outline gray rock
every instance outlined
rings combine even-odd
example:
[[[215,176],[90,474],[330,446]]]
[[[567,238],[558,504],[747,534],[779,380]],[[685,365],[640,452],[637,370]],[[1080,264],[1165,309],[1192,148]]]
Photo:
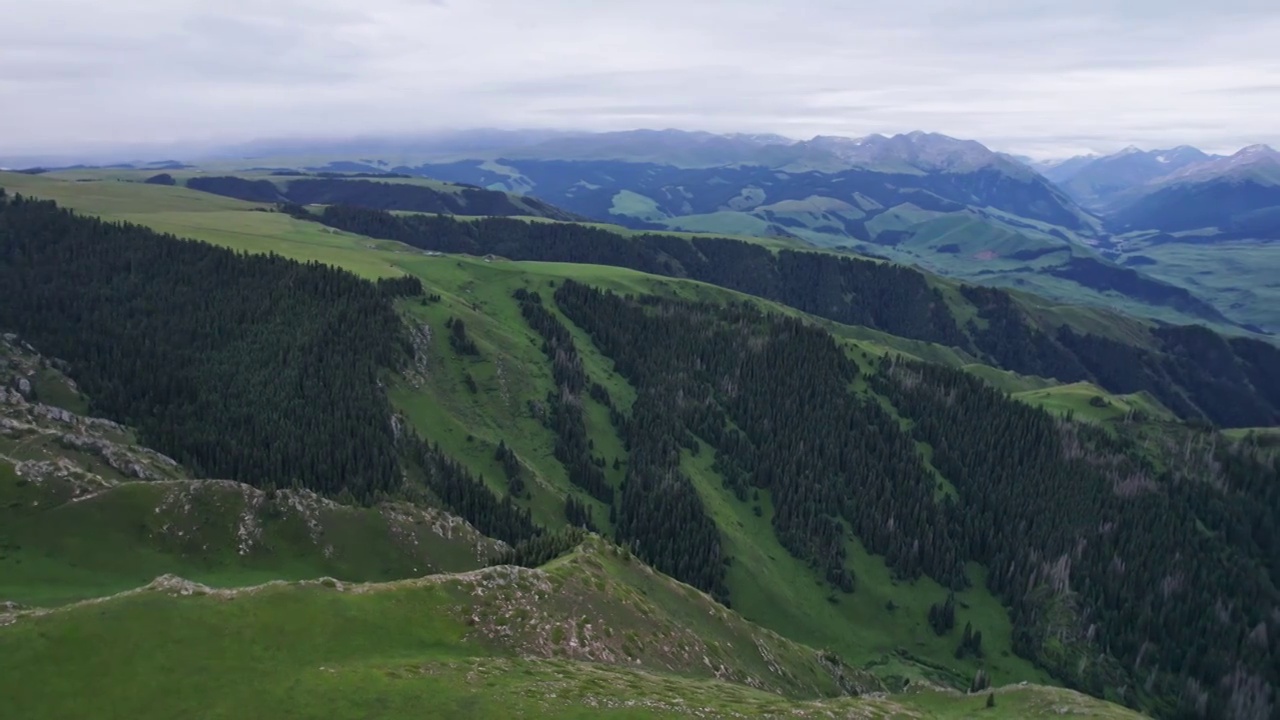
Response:
[[[26,377],[21,377],[17,379],[16,387],[17,385],[17,391],[27,399],[31,399],[33,390],[31,382]]]
[[[66,424],[73,424],[75,418],[74,414],[69,411],[64,409],[46,405],[38,405],[34,407],[36,412],[54,421]]]

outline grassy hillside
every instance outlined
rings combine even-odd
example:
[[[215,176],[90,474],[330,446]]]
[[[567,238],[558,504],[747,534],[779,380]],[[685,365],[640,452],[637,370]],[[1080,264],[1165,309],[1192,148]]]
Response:
[[[1154,398],[1146,393],[1116,396],[1090,383],[1074,383],[1041,389],[1030,390],[1013,393],[1016,398],[1059,414],[1071,414],[1075,417],[1100,422],[1111,422],[1137,416],[1142,420],[1175,421],[1175,417]]]
[[[0,186],[14,192],[57,201],[60,205],[109,220],[133,222],[182,237],[193,238],[237,250],[261,253],[265,248],[285,257],[302,261],[313,260],[341,266],[365,278],[392,277],[403,274],[378,256],[363,252],[377,242],[293,218],[283,213],[266,212],[267,206],[176,187],[110,181],[92,182],[68,182],[47,177],[0,172]]]
[[[1119,719],[1137,715],[1073,693],[1036,687],[1008,687],[995,692],[995,708],[985,709],[985,697],[926,690],[906,695],[819,699],[839,692],[875,689],[828,657],[748,625],[692,589],[652,575],[609,546],[594,541],[540,571],[507,567],[379,585],[350,585],[331,580],[217,590],[169,576],[135,592],[51,612],[10,612],[0,617],[0,683],[9,710],[20,717],[73,718],[90,711],[101,718],[224,717],[366,718],[371,711],[384,718],[586,717],[828,717],[832,714],[874,718],[1047,717],[1067,713]]]
[[[1185,276],[1142,275],[1142,267],[1118,284],[1114,277],[1119,270],[1095,250],[1102,223],[1034,174],[987,172],[928,172],[895,162],[898,167],[863,165],[861,170],[788,164],[767,168],[770,161],[699,169],[680,168],[681,162],[665,160],[657,165],[625,153],[610,160],[593,156],[564,158],[552,150],[555,160],[507,159],[504,164],[472,162],[396,166],[398,171],[529,193],[587,217],[636,227],[720,234],[793,237],[818,247],[850,248],[973,282],[1032,290],[1060,301],[1114,309],[1171,323],[1210,322],[1225,330],[1241,323],[1216,296],[1207,296]]]
[[[194,480],[172,460],[138,444],[132,429],[81,414],[87,403],[73,383],[18,340],[5,337],[0,346],[0,601],[49,606],[134,588],[164,573],[179,573],[212,585],[233,586],[282,578],[299,579],[328,575],[351,581],[385,580],[479,567],[501,547],[459,519],[439,511],[392,502],[368,509],[343,506],[307,491],[285,490],[267,492],[230,481]],[[30,398],[5,387],[12,378],[32,378]]]
[[[1280,284],[1275,281],[1280,275],[1280,247],[1275,240],[1230,240],[1187,234],[1176,236],[1145,233],[1131,239],[1121,238],[1118,260],[1151,276],[1187,287],[1200,296],[1220,307],[1227,316],[1238,322],[1255,325],[1269,332],[1280,332]]]
[[[141,184],[162,176],[164,183],[242,199],[273,202],[277,196],[305,204],[328,202],[330,198],[370,197],[369,190],[387,202],[385,209],[413,209],[413,204],[438,205],[453,213],[465,214],[469,206],[484,207],[471,212],[501,215],[524,215],[564,220],[575,219],[573,215],[535,199],[516,194],[424,178],[377,174],[312,173],[305,170],[255,169],[222,172],[193,168],[165,170],[114,168],[83,168],[43,173],[42,177],[79,183],[103,182]]]
[[[565,525],[564,497],[571,496],[593,508],[595,522],[606,535],[613,529],[606,507],[569,483],[564,465],[553,454],[556,438],[535,410],[554,388],[551,365],[511,294],[520,288],[548,296],[568,278],[624,293],[670,296],[720,303],[746,301],[779,313],[798,315],[794,310],[709,285],[601,266],[522,262],[427,253],[306,223],[307,236],[275,237],[266,223],[299,222],[280,213],[258,212],[242,203],[190,212],[208,216],[209,241],[255,252],[271,252],[348,267],[370,276],[412,275],[422,280],[428,296],[399,301],[399,310],[411,327],[417,360],[386,380],[392,402],[416,429],[503,494],[508,486],[496,448],[506,445],[516,456],[528,490],[518,500],[548,529]],[[475,566],[485,554],[474,535],[455,536],[434,529],[405,544],[404,531],[434,525],[430,518],[413,517],[402,523],[391,514],[408,509],[335,510],[343,519],[320,517],[325,535],[339,538],[332,551],[312,533],[306,509],[276,522],[282,503],[222,484],[179,484],[177,493],[156,494],[164,485],[117,482],[99,497],[66,506],[77,508],[19,525],[13,544],[66,558],[65,567],[47,573],[71,589],[46,594],[38,563],[14,584],[13,598],[48,604],[134,586],[164,571],[221,586],[330,575],[345,581],[380,580]],[[733,609],[755,623],[795,641],[826,649],[895,690],[926,684],[963,689],[980,669],[999,683],[1046,682],[1048,676],[1012,652],[1012,630],[1006,609],[985,589],[986,569],[972,564],[966,569],[974,587],[957,595],[959,628],[970,622],[985,635],[986,658],[957,660],[958,629],[936,636],[925,620],[931,604],[943,601],[948,591],[930,580],[902,581],[855,540],[848,543],[849,566],[859,579],[856,593],[834,594],[816,571],[781,547],[773,530],[774,505],[767,492],[740,501],[726,487],[704,444],[699,453],[685,452],[682,467],[718,528],[730,563],[726,580]],[[1112,397],[1089,385],[1049,387],[1049,382],[981,366],[961,351],[822,321],[864,369],[880,354],[901,353],[962,367],[1027,402],[1106,423],[1129,415],[1132,408],[1162,419],[1162,409],[1145,396]],[[582,399],[593,454],[604,458],[606,481],[617,489],[626,470],[627,453],[604,405],[584,395]],[[589,380],[601,383],[621,410],[629,409],[636,393],[583,332],[550,302],[547,307],[570,329]],[[108,553],[79,555],[56,544],[66,537],[82,547],[87,535],[117,538],[103,545],[135,557],[108,577],[75,578],[72,572],[105,564]],[[691,657],[639,657],[648,671],[691,673]],[[38,187],[50,178],[34,178],[27,192],[60,192],[75,202],[93,203],[76,192],[90,182]],[[261,234],[220,236],[217,217],[263,224]],[[1077,312],[1088,321],[1106,323],[1103,314],[1046,304],[1035,306],[1045,319]],[[450,328],[462,322],[477,352],[464,354],[449,342]],[[264,527],[261,545],[241,553],[241,530],[256,524]],[[548,569],[570,566],[575,577],[593,570],[577,555]],[[148,224],[165,220],[139,202],[133,219]],[[187,190],[162,188],[174,204],[193,201]],[[735,666],[734,679],[761,679],[758,671]],[[61,389],[65,404],[83,402],[70,387]],[[647,587],[643,576],[632,574],[621,585]],[[918,453],[928,463],[934,450],[921,441]],[[164,536],[164,521],[176,527],[179,539]],[[939,496],[955,491],[939,476]],[[707,629],[693,638],[704,642],[718,631]],[[122,508],[142,507],[143,522]],[[42,538],[38,527],[51,527],[55,538]],[[540,648],[546,637],[536,633],[529,642]],[[627,656],[627,642],[608,651]],[[524,633],[494,631],[509,640]],[[286,516],[294,497],[284,493]],[[162,515],[161,532],[149,519]],[[540,678],[546,664],[528,670]],[[870,393],[864,380],[853,389]],[[609,626],[626,626],[620,615]],[[101,506],[98,516],[80,515]]]
[[[600,529],[611,531],[607,508],[570,484],[564,467],[553,455],[555,439],[551,431],[530,413],[530,402],[543,402],[552,388],[551,367],[540,349],[541,339],[526,325],[511,294],[520,287],[548,294],[567,277],[622,293],[653,294],[714,302],[747,301],[781,313],[799,315],[795,310],[702,283],[662,278],[612,267],[495,261],[457,256],[432,257],[399,245],[342,233],[276,238],[267,231],[251,240],[210,233],[202,239],[240,249],[269,251],[343,266],[352,253],[360,259],[352,269],[417,275],[439,302],[404,301],[401,309],[416,332],[420,364],[389,384],[391,399],[418,430],[484,478],[495,491],[505,492],[506,482],[495,452],[500,442],[513,450],[527,474],[528,497],[522,500],[539,523],[553,528],[564,524],[564,499],[568,494],[591,506]],[[761,503],[761,515],[726,491],[705,454],[700,460],[690,458],[686,467],[740,562],[731,569],[729,585],[736,607],[762,625],[838,651],[860,665],[869,663],[896,677],[928,678],[951,685],[966,685],[980,665],[1000,681],[1043,680],[1045,676],[1008,652],[1009,622],[998,602],[978,586],[964,596],[995,649],[989,662],[956,662],[952,656],[959,635],[935,636],[924,622],[929,605],[947,594],[930,581],[897,583],[879,559],[855,548],[852,554],[864,591],[833,604],[819,576],[780,547],[771,529],[768,498]],[[951,349],[824,321],[858,358],[891,352],[959,365],[973,361]],[[635,394],[582,332],[569,323],[590,378],[603,384],[624,410]],[[599,455],[626,460],[626,453],[603,405],[584,397],[588,433]],[[463,320],[480,353],[475,356],[460,355],[447,341],[445,324],[452,319]],[[220,209],[207,211],[210,228],[230,214],[259,223],[298,222],[280,214]],[[75,191],[92,183],[41,186],[49,179],[34,177],[33,189],[78,202]],[[605,477],[617,488],[626,467],[609,466]],[[189,191],[158,187],[184,200]],[[150,193],[154,186],[129,185],[131,191]],[[149,224],[154,219],[138,212],[129,218]],[[993,370],[991,374],[1018,383],[1016,376]]]
[[[553,457],[554,435],[529,412],[529,403],[543,401],[552,388],[551,368],[539,348],[541,341],[525,324],[511,293],[519,287],[548,294],[567,277],[624,293],[654,294],[717,302],[742,299],[739,295],[705,284],[670,280],[614,268],[546,263],[488,262],[447,256],[406,258],[398,266],[421,279],[442,301],[424,306],[409,303],[405,312],[416,322],[434,328],[420,379],[393,386],[391,397],[421,431],[485,477],[496,491],[504,489],[502,470],[493,456],[500,442],[512,449],[530,475],[528,504],[538,522],[554,527],[563,523],[563,498],[570,493],[591,506],[602,530],[611,530],[606,508],[569,484],[564,467]],[[905,584],[893,580],[882,560],[855,549],[854,570],[862,580],[859,592],[833,603],[820,577],[778,545],[770,524],[771,509],[766,498],[759,516],[751,504],[737,501],[710,467],[710,452],[686,459],[685,467],[721,528],[734,560],[728,580],[734,607],[757,623],[797,639],[836,650],[859,666],[871,665],[883,674],[964,686],[980,666],[1000,682],[1047,679],[1008,650],[1009,622],[1002,607],[981,585],[963,594],[967,617],[982,626],[995,650],[986,662],[953,660],[959,629],[939,638],[926,625],[927,606],[946,597],[946,591],[927,579]],[[622,408],[627,408],[635,394],[584,334],[562,318],[572,330],[590,378],[604,385]],[[588,432],[596,449],[607,460],[627,456],[603,406],[585,397]],[[462,319],[479,348],[479,357],[461,356],[443,339],[448,318]],[[850,338],[850,352],[887,349]],[[606,476],[616,489],[626,466],[606,469]]]

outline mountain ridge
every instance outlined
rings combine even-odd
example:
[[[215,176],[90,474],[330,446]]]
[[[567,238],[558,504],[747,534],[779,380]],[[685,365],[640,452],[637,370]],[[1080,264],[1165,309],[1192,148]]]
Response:
[[[382,339],[394,342],[383,374],[357,371],[363,384],[338,400],[352,406],[385,387],[393,445],[406,454],[349,489],[308,473],[302,482],[376,502],[379,492],[417,493],[545,560],[546,529],[593,523],[650,561],[787,636],[839,644],[839,653],[884,676],[980,688],[979,676],[1032,679],[1047,669],[1062,681],[1170,716],[1180,707],[1253,702],[1270,671],[1266,655],[1243,654],[1238,643],[1257,626],[1247,609],[1277,602],[1262,568],[1275,566],[1274,536],[1232,532],[1233,527],[1267,527],[1273,512],[1274,471],[1246,441],[1228,443],[1208,428],[1172,422],[1138,395],[1122,404],[1078,386],[1053,397],[1012,398],[960,368],[916,362],[800,313],[688,281],[586,265],[505,261],[502,253],[435,254],[207,195],[200,198],[236,228],[289,228],[288,234],[258,233],[251,257],[76,216],[24,199],[6,201],[0,218],[21,231],[0,234],[20,251],[0,254],[7,277],[77,277],[73,286],[34,282],[8,322],[38,331],[41,343],[61,348],[85,383],[112,366],[112,356],[88,357],[76,305],[114,287],[123,301],[98,304],[97,334],[168,324],[176,333],[149,333],[150,343],[202,329],[210,302],[234,312],[242,301],[276,324],[272,343],[332,335],[324,323],[301,320],[357,300],[371,318],[393,310],[402,326],[353,343],[331,342],[336,365],[378,354]],[[926,280],[919,299],[900,294],[923,280],[912,270],[858,260],[857,304],[876,326],[904,329],[944,307],[1006,363],[1057,363],[1008,293]],[[1267,379],[1267,349],[1192,328],[1146,330],[1148,343],[1161,343],[1165,354],[1123,358],[1115,372],[1158,366],[1208,382],[1252,372],[1259,384]],[[714,249],[767,263],[810,286],[821,304],[846,294],[845,279],[817,252],[793,258],[783,249],[668,236],[647,239],[690,268]],[[257,388],[266,412],[307,398],[304,385],[283,381],[288,351],[264,353],[232,382],[219,381],[226,363],[206,365],[190,391],[209,402],[238,387]],[[461,220],[363,210],[381,223],[426,223],[426,238],[491,248],[516,242],[515,230],[561,232],[572,226],[501,219]],[[343,247],[359,248],[361,272],[380,266],[382,282],[357,281],[318,264],[285,262],[265,252],[312,250],[311,261],[348,263]],[[131,388],[172,386],[160,365],[135,378],[128,364],[115,368],[122,392],[105,395],[118,404],[137,395]],[[1107,600],[1167,579],[1173,589],[1159,613]],[[1063,330],[1052,341],[1098,357],[1136,349]],[[180,394],[156,397],[144,419],[182,418],[188,404]],[[206,612],[243,606],[197,598],[193,617],[225,628]],[[746,265],[707,262],[708,268],[768,283],[773,273],[738,271]],[[296,412],[264,428],[272,438],[292,438]],[[134,199],[197,194],[137,184]],[[258,446],[230,444],[226,459],[256,460]],[[299,459],[332,451],[305,433]],[[1184,647],[1202,641],[1201,665],[1186,671]],[[342,453],[359,417],[326,442]],[[117,273],[112,263],[130,246],[126,261],[151,273]],[[234,440],[237,425],[205,415],[204,421]],[[606,236],[587,234],[580,248],[600,253]],[[165,447],[183,448],[189,437],[159,435]],[[1254,598],[1215,613],[1216,599]],[[53,219],[84,232],[49,234]],[[80,242],[81,252],[29,252],[22,247],[57,250]],[[1248,662],[1227,684],[1215,673]],[[1238,402],[1210,387],[1220,410]],[[415,611],[419,629],[440,615]],[[261,278],[229,291],[229,278]],[[264,485],[277,476],[252,473],[245,478]],[[539,240],[527,247],[549,253],[557,246]],[[296,615],[314,639],[312,615]],[[138,303],[159,290],[169,302]],[[328,618],[353,614],[328,604]],[[1058,414],[1035,409],[1053,400]]]

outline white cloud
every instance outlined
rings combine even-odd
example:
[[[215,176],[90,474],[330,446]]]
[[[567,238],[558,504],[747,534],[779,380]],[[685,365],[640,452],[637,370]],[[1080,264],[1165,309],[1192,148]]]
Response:
[[[1280,55],[1274,51],[1280,14],[1271,1],[1228,0],[1212,5],[1184,0],[1080,0],[1070,3],[1017,0],[958,1],[730,0],[360,0],[46,0],[24,3],[0,0],[0,153],[35,153],[119,145],[230,142],[260,137],[337,136],[478,126],[619,129],[643,126],[734,131],[772,131],[794,136],[931,130],[978,139],[1000,149],[1039,154],[1190,143],[1227,151],[1254,142],[1280,143]]]

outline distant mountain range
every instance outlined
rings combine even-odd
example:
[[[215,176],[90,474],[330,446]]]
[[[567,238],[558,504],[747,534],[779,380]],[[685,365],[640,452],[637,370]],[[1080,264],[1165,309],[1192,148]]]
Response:
[[[1229,156],[1210,155],[1188,145],[1166,150],[1143,151],[1132,147],[1113,155],[1089,158],[1072,158],[1044,170],[1044,174],[1083,206],[1102,214],[1109,229],[1119,234],[1140,231],[1212,233],[1218,237],[1280,239],[1280,154],[1266,145],[1253,145]]]
[[[730,135],[672,130],[637,131],[545,137],[494,135],[494,144],[482,148],[473,134],[456,148],[437,143],[431,152],[381,157],[369,151],[312,169],[335,171],[389,171],[532,195],[575,214],[636,228],[795,238],[822,247],[848,248],[976,282],[1026,289],[1059,300],[1104,305],[1159,319],[1228,325],[1239,322],[1171,276],[1156,279],[1138,265],[1125,265],[1105,219],[1022,159],[990,150],[980,143],[927,132],[857,138],[821,136],[799,142],[773,135]],[[1086,169],[1095,159],[1062,162],[1049,170]],[[1184,168],[1182,152],[1148,164]],[[1272,327],[1269,316],[1240,318],[1258,328]]]
[[[221,169],[290,169],[345,173],[395,173],[459,183],[536,198],[575,216],[643,229],[790,238],[823,247],[846,248],[978,283],[1024,289],[1059,301],[1092,303],[1170,322],[1195,321],[1280,332],[1280,292],[1263,281],[1268,266],[1280,274],[1280,259],[1256,246],[1280,237],[1280,163],[1275,152],[1261,145],[1224,158],[1187,146],[1151,151],[1130,148],[1115,154],[1045,162],[995,152],[978,142],[918,131],[891,136],[787,138],[770,134],[720,134],[667,129],[600,133],[545,131],[476,130],[412,138],[360,138],[329,142],[265,142],[228,149],[215,160],[197,161]],[[1227,242],[1249,244],[1191,260],[1190,249]]]
[[[1131,146],[1113,155],[1073,158],[1048,166],[1042,171],[1045,177],[1057,184],[1084,206],[1097,210],[1105,210],[1109,202],[1117,196],[1188,167],[1216,158],[1193,147],[1183,146],[1167,150],[1144,151]]]

